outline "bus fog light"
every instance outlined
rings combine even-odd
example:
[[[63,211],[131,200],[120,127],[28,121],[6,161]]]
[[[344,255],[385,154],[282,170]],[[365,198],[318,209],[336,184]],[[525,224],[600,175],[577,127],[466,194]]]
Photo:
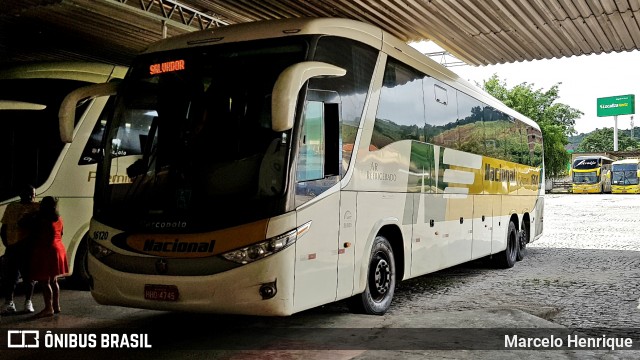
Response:
[[[95,242],[91,241],[89,245],[89,252],[97,259],[101,259],[110,255],[113,254],[113,251]]]
[[[263,300],[266,300],[272,298],[276,295],[277,291],[276,282],[274,281],[275,282],[266,283],[260,286],[259,292]]]

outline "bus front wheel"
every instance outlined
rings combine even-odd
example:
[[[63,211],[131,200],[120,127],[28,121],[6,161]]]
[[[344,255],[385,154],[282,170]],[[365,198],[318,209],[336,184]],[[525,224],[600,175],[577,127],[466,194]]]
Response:
[[[388,240],[383,236],[378,235],[375,239],[372,248],[368,267],[366,288],[364,292],[349,299],[349,307],[352,312],[374,315],[383,315],[389,308],[395,291],[396,277],[395,262],[392,249]]]
[[[90,276],[88,270],[88,239],[86,234],[83,239],[80,243],[75,256],[74,261],[74,265],[73,272],[70,279],[73,287],[82,290],[89,290],[89,278]]]

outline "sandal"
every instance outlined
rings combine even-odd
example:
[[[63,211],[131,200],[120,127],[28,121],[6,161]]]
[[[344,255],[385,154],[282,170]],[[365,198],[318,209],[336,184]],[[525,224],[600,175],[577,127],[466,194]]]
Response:
[[[37,319],[51,317],[55,314],[52,312],[50,312],[46,310],[43,310],[33,316],[34,319]]]

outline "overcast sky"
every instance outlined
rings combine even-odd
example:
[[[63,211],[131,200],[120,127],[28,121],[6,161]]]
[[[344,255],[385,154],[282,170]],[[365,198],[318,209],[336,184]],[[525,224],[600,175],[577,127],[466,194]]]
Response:
[[[640,98],[640,51],[592,55],[573,56],[569,58],[555,59],[475,67],[466,65],[450,67],[452,71],[471,82],[481,84],[495,73],[501,80],[506,81],[507,87],[511,88],[524,82],[532,84],[534,90],[540,89],[546,91],[555,84],[559,82],[559,102],[582,111],[584,115],[576,121],[576,130],[580,133],[589,132],[599,128],[614,126],[614,117],[597,117],[597,98],[621,95],[635,94],[636,100],[636,113],[638,113],[638,98]],[[413,43],[409,44],[422,52],[432,52],[442,50],[432,43]],[[630,129],[631,115],[619,115],[618,120],[618,129]],[[640,116],[635,116],[634,121],[634,126],[640,126]],[[433,60],[440,61],[440,57]]]

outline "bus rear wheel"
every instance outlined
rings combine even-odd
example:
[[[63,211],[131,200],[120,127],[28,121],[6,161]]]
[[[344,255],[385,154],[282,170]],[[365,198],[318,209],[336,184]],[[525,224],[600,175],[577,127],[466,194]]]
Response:
[[[383,236],[378,235],[375,239],[372,248],[368,267],[367,278],[367,284],[364,292],[349,299],[348,305],[350,310],[355,313],[363,313],[373,315],[382,315],[389,309],[395,290],[396,278],[395,262],[392,249],[388,240]]]
[[[524,226],[522,230],[517,234],[518,244],[518,249],[516,259],[518,261],[520,261],[524,259],[527,253],[527,247],[526,247],[529,239],[528,238],[528,231],[526,226]]]
[[[517,256],[519,249],[519,239],[516,227],[513,221],[510,220],[507,233],[507,246],[505,250],[495,255],[494,259],[496,267],[503,268],[512,268],[517,260]]]

